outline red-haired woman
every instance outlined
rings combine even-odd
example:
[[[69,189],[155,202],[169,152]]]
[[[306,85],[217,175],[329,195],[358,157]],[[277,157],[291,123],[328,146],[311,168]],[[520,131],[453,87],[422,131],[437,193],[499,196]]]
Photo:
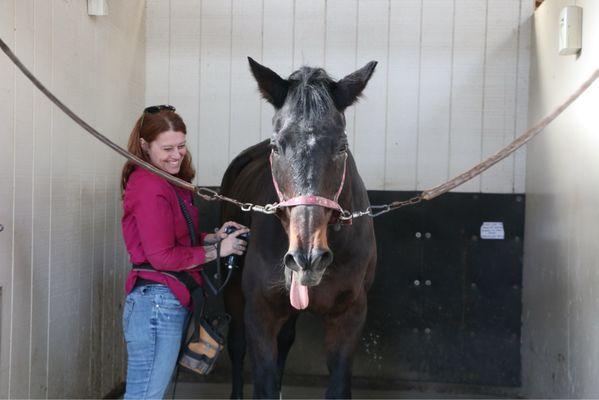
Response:
[[[215,233],[198,235],[200,246],[192,246],[192,235],[197,235],[198,211],[192,204],[192,193],[173,185],[166,180],[128,162],[122,171],[123,206],[122,229],[125,242],[132,264],[138,267],[131,270],[126,281],[127,294],[123,316],[124,336],[127,344],[128,360],[125,398],[163,398],[175,367],[183,333],[191,304],[190,294],[187,286],[169,273],[183,271],[197,283],[202,284],[199,268],[217,257],[216,242],[221,241],[220,253],[222,257],[232,254],[242,255],[246,248],[247,243],[236,236],[249,231],[246,227],[233,222],[226,223]],[[128,151],[168,173],[189,182],[193,179],[195,174],[190,155],[186,147],[186,125],[172,106],[155,106],[146,108],[136,123],[129,139]],[[231,224],[238,229],[229,236],[223,231]],[[194,230],[190,231],[190,219]]]

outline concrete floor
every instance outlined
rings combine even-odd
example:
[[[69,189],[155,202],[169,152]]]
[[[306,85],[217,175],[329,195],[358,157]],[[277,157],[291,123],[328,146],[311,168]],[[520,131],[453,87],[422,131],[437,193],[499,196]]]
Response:
[[[426,389],[422,391],[418,390],[384,390],[354,389],[352,395],[354,399],[467,399],[481,399],[504,398],[510,398],[513,396],[504,396],[453,392],[449,393]],[[211,399],[229,399],[230,383],[224,383],[179,382],[176,387],[175,395],[175,399],[190,399],[194,398]],[[282,397],[289,399],[306,399],[323,398],[325,389],[318,386],[284,386]],[[250,385],[246,385],[244,391],[245,398],[251,398],[252,389]],[[172,392],[169,392],[169,397]]]
[[[378,381],[374,382],[355,377],[352,381],[352,398],[357,399],[499,399],[519,398],[519,388],[507,387],[483,386],[443,383],[419,382],[388,382]],[[175,389],[175,399],[228,399],[231,389],[228,372],[221,368],[208,376],[200,377],[184,369],[179,369],[178,380]],[[289,399],[305,399],[324,398],[325,388],[327,377],[290,375],[285,377],[282,398]],[[244,398],[252,398],[251,376],[246,376],[245,381],[251,383],[244,386]],[[173,388],[171,385],[166,394],[166,398],[172,398]]]

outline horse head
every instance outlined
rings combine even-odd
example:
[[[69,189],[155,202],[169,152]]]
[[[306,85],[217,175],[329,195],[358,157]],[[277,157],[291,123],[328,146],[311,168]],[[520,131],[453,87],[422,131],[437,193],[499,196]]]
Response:
[[[333,254],[328,244],[327,235],[329,221],[339,212],[337,198],[343,189],[348,155],[348,144],[345,129],[344,110],[356,101],[371,77],[377,63],[373,61],[337,82],[331,79],[323,69],[303,67],[291,74],[288,79],[283,79],[273,71],[249,58],[250,67],[263,97],[275,107],[270,159],[273,181],[281,204],[287,206],[280,208],[279,216],[289,238],[289,247],[284,259],[286,284],[290,291],[291,304],[296,308],[302,309],[308,306],[308,287],[318,285],[321,281],[326,269],[333,261]]]

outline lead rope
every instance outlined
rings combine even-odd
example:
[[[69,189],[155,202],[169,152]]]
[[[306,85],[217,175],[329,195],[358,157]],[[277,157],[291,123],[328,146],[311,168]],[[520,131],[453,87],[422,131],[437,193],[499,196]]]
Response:
[[[564,102],[551,113],[506,146],[477,165],[444,183],[423,191],[419,195],[404,201],[396,201],[388,204],[369,206],[364,210],[358,211],[340,210],[339,220],[346,221],[363,216],[375,217],[406,206],[416,204],[424,200],[430,200],[460,185],[477,176],[521,147],[540,132],[582,94],[586,91],[599,76],[599,69],[595,69],[589,78]],[[245,203],[226,197],[211,189],[197,186],[169,174],[140,159],[119,146],[90,126],[53,95],[21,62],[1,38],[0,41],[0,48],[35,86],[70,118],[97,139],[130,161],[169,181],[178,186],[194,192],[207,201],[224,201],[235,205],[245,212],[253,211],[268,214],[275,214],[278,208],[278,204],[257,205],[252,203]]]

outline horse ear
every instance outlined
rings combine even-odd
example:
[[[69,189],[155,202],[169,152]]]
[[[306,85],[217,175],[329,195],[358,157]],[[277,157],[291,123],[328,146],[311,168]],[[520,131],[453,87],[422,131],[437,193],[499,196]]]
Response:
[[[254,60],[250,56],[248,59],[251,71],[258,84],[261,93],[263,97],[277,109],[281,108],[283,106],[289,87],[289,82],[281,77],[269,68],[265,67]]]
[[[332,97],[338,109],[342,112],[346,108],[354,103],[363,91],[372,75],[377,64],[377,61],[372,61],[361,68],[345,77],[332,85],[331,91]]]

